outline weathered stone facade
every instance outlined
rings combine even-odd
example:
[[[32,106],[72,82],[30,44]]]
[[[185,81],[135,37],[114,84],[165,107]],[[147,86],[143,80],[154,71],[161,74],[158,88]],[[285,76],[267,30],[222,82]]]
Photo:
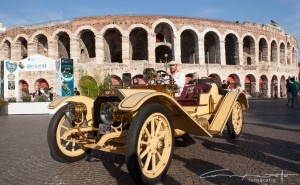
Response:
[[[131,73],[133,77],[140,75],[145,67],[152,67],[158,70],[166,68],[163,62],[173,60],[180,61],[182,70],[188,77],[190,73],[197,72],[202,76],[209,76],[219,81],[228,79],[232,81],[232,87],[238,84],[249,93],[255,96],[260,90],[263,96],[270,97],[275,83],[281,83],[278,86],[281,93],[285,95],[285,81],[288,76],[298,76],[299,72],[298,66],[298,42],[296,37],[288,34],[278,25],[273,23],[263,25],[246,22],[242,24],[230,22],[194,18],[159,16],[101,16],[80,18],[72,20],[36,25],[10,28],[0,34],[0,60],[9,59],[13,61],[17,61],[37,53],[55,59],[62,58],[73,58],[75,66],[75,85],[77,85],[80,75],[84,72],[98,79],[109,73],[121,78],[123,73]],[[30,93],[35,90],[34,82],[43,79],[47,80],[50,86],[55,86],[54,77],[52,73],[36,75],[22,75],[20,80],[28,82]]]

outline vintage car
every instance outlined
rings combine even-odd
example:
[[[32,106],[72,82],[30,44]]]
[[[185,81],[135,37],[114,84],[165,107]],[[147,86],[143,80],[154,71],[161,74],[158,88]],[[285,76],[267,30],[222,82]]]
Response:
[[[245,94],[241,92],[225,92],[219,89],[217,85],[208,81],[202,83],[189,85],[185,86],[179,97],[174,96],[177,89],[173,79],[171,77],[168,84],[163,83],[165,80],[161,78],[162,72],[158,73],[153,68],[146,68],[143,73],[144,78],[147,83],[145,85],[127,86],[124,88],[114,88],[110,87],[100,94],[96,100],[83,96],[79,96],[63,97],[52,102],[48,107],[52,109],[61,106],[53,116],[49,125],[47,136],[49,148],[54,159],[58,161],[67,163],[77,161],[82,159],[93,149],[125,155],[125,161],[130,175],[137,184],[152,184],[161,180],[166,173],[170,165],[173,153],[175,138],[187,134],[212,137],[217,134],[221,133],[226,125],[230,137],[234,139],[238,137],[241,133],[243,124],[243,111],[249,107]]]

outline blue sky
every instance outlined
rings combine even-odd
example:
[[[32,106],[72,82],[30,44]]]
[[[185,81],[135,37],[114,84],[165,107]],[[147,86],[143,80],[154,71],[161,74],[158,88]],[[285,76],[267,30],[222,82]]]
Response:
[[[78,17],[105,15],[164,15],[181,16],[205,18],[222,20],[235,22],[236,21],[243,23],[244,21],[257,22],[262,24],[269,23],[272,19],[281,25],[287,33],[297,36],[299,40],[300,32],[300,0],[150,0],[75,0],[49,0],[45,1],[41,0],[7,0],[9,1],[0,0],[0,20],[6,28],[22,25],[30,25],[39,23],[70,19]]]

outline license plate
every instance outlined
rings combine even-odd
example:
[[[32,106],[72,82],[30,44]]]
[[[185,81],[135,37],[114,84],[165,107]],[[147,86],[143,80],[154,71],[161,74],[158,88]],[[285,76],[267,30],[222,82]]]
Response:
[[[110,125],[100,124],[99,125],[99,130],[100,134],[106,134],[111,132],[111,126]]]

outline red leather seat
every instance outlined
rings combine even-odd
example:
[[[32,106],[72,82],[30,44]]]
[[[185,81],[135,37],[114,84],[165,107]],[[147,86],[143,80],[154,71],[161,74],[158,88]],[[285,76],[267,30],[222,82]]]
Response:
[[[209,84],[194,84],[196,85],[185,86],[180,96],[180,97],[177,98],[177,101],[183,106],[198,106],[199,104],[199,97],[200,93],[207,93],[210,91],[211,87],[211,85]]]

